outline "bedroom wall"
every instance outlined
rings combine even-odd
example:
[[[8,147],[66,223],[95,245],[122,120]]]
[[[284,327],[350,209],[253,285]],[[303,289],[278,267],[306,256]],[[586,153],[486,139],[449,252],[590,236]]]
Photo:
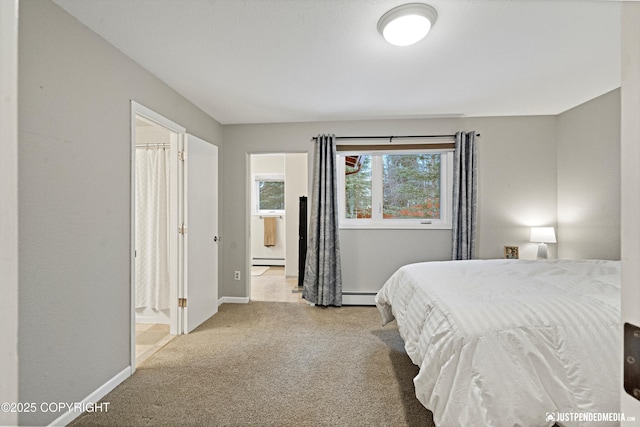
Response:
[[[286,230],[286,256],[285,275],[288,277],[297,277],[298,273],[298,265],[299,261],[298,257],[299,233],[300,197],[305,196],[309,197],[307,177],[308,175],[308,153],[287,153],[285,156],[285,173],[286,185],[285,190]]]
[[[448,134],[461,130],[475,130],[481,134],[479,142],[479,225],[477,256],[481,258],[502,258],[504,245],[520,245],[522,257],[535,257],[536,245],[528,242],[530,225],[556,225],[557,200],[556,183],[556,118],[552,115],[526,117],[458,118],[398,120],[351,121],[224,126],[225,155],[224,180],[224,240],[225,262],[221,292],[223,296],[242,297],[247,296],[247,282],[233,280],[233,270],[247,271],[248,250],[247,221],[247,199],[248,153],[309,152],[309,183],[312,175],[313,148],[312,137],[320,133],[333,133],[337,135]],[[449,230],[341,230],[341,243],[343,274],[343,290],[376,292],[392,272],[401,265],[411,262],[450,259],[451,235]],[[556,245],[550,245],[550,254],[555,257]]]
[[[223,127],[50,1],[22,0],[20,4],[19,37],[19,272],[19,402],[78,402],[130,366],[130,160],[130,99],[134,100],[186,127],[189,132],[221,147]],[[21,425],[48,425],[61,413],[20,413]]]
[[[620,161],[620,89],[617,89],[558,115],[558,226],[557,233],[559,258],[620,260],[620,202],[621,194]]]

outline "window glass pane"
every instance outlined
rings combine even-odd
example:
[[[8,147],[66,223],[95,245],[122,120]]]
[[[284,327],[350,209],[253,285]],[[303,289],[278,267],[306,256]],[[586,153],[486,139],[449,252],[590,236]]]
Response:
[[[345,218],[349,219],[366,218],[371,218],[372,212],[371,159],[371,155],[361,155],[359,156],[345,156]]]
[[[258,181],[259,189],[259,210],[284,210],[284,191],[285,185],[284,181]]]
[[[383,219],[440,219],[440,154],[411,154],[409,155],[383,155]]]

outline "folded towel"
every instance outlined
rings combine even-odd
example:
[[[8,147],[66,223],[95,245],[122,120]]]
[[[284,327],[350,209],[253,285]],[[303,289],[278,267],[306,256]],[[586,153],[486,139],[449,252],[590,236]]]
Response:
[[[264,217],[264,246],[271,247],[276,245],[276,217]]]

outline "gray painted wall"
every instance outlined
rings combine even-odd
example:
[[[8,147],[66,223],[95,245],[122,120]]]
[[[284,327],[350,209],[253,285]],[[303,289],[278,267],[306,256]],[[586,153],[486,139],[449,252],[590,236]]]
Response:
[[[23,402],[78,402],[130,365],[130,156],[130,99],[134,100],[184,126],[191,133],[219,146],[222,142],[222,126],[58,7],[49,1],[22,0],[20,4],[19,37],[19,331],[19,400]],[[61,415],[53,413],[25,413],[19,418],[22,425],[45,425]]]
[[[224,240],[225,263],[221,285],[221,295],[240,297],[247,296],[247,282],[233,280],[233,270],[247,271],[248,250],[247,225],[247,207],[248,153],[308,151],[310,163],[313,159],[311,138],[320,133],[333,133],[337,135],[448,134],[461,130],[474,130],[481,133],[479,149],[479,230],[477,255],[481,258],[502,258],[504,245],[520,245],[522,256],[535,257],[536,245],[528,242],[530,225],[556,225],[557,198],[556,185],[556,118],[552,116],[523,117],[355,121],[224,126],[225,155],[223,172],[224,188]],[[343,276],[344,291],[376,291],[397,267],[409,262],[450,259],[450,230],[341,230]],[[554,257],[557,249],[551,246],[550,252]]]
[[[618,89],[556,116],[502,117],[442,119],[357,121],[224,126],[225,158],[225,261],[221,291],[225,296],[246,296],[246,283],[232,280],[233,270],[246,269],[246,195],[245,190],[247,153],[308,150],[310,163],[313,158],[311,137],[321,132],[339,135],[442,134],[463,130],[475,130],[481,134],[479,141],[479,211],[477,245],[477,258],[502,258],[505,245],[519,245],[521,258],[535,259],[538,244],[529,242],[530,226],[556,226],[558,244],[549,244],[549,257],[620,259],[620,97]],[[411,262],[450,259],[450,232],[441,230],[341,230],[341,241],[344,291],[376,291],[398,266]],[[245,198],[232,196],[245,193]]]
[[[563,258],[620,259],[621,244],[620,239],[621,180],[620,169],[621,162],[620,151],[620,90],[618,89],[558,115],[558,226],[559,256]]]

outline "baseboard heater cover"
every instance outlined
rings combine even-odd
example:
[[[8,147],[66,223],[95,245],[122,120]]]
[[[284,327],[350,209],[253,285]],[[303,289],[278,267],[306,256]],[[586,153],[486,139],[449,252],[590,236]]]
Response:
[[[364,291],[342,291],[342,305],[375,305],[375,296],[378,292]]]
[[[252,260],[252,265],[255,266],[284,266],[285,264],[285,259],[283,258],[265,258],[253,257]]]

